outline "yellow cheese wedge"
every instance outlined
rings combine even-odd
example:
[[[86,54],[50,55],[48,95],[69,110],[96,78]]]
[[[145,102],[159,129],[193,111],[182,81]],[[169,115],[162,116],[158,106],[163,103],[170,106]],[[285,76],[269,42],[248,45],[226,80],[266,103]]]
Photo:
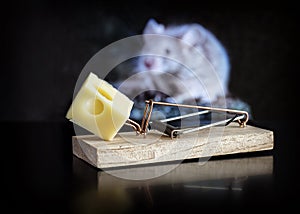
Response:
[[[126,96],[120,92],[111,85],[105,81],[97,77],[94,73],[90,73],[77,94],[70,107],[67,113],[66,118],[105,140],[112,140],[117,133],[124,124],[129,117],[133,104],[133,102]]]

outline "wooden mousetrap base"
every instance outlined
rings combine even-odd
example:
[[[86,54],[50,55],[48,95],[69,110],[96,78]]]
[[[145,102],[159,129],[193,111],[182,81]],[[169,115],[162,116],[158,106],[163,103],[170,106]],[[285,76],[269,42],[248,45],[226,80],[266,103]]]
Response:
[[[145,136],[137,135],[133,132],[128,132],[120,133],[115,137],[113,141],[105,141],[96,136],[92,135],[73,136],[72,147],[73,145],[73,154],[94,166],[98,168],[106,168],[155,163],[189,159],[224,155],[228,154],[252,152],[273,149],[274,142],[272,131],[248,125],[241,129],[236,123],[232,123],[225,127],[214,127],[210,129],[206,129],[196,132],[182,135],[177,138],[173,139],[167,136],[162,136],[161,132],[151,131]]]

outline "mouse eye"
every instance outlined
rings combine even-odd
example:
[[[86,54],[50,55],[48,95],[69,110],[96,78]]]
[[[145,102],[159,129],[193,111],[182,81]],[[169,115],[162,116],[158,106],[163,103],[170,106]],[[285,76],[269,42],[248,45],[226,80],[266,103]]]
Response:
[[[165,52],[167,55],[170,54],[170,50],[168,49],[169,48],[165,49]]]

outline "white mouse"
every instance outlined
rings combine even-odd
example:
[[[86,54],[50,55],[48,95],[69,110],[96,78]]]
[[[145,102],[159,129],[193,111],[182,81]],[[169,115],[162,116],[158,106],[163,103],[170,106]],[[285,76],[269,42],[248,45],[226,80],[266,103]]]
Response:
[[[228,92],[228,83],[230,75],[230,65],[227,53],[220,41],[208,30],[201,25],[195,23],[189,24],[164,26],[163,24],[157,23],[154,19],[150,19],[147,23],[143,31],[143,35],[159,35],[170,36],[170,39],[155,40],[150,37],[144,36],[144,44],[135,69],[136,72],[151,72],[147,76],[147,86],[152,83],[157,91],[161,90],[178,102],[183,102],[192,99],[199,99],[203,102],[213,102],[220,97],[226,96]],[[168,92],[163,91],[165,88],[169,88]],[[169,59],[176,59],[175,61]],[[171,76],[175,78],[168,78]]]

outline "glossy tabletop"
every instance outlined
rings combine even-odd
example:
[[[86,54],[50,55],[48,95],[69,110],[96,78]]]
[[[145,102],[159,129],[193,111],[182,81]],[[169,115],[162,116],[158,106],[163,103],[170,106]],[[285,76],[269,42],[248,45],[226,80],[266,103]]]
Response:
[[[150,213],[191,212],[195,213],[208,212],[216,213],[223,212],[239,213],[243,212],[254,213],[261,211],[267,212],[283,208],[287,210],[298,207],[299,199],[299,184],[297,173],[297,161],[294,135],[290,129],[281,122],[265,123],[263,126],[274,131],[274,149],[269,151],[213,157],[204,162],[198,159],[186,160],[169,172],[159,177],[151,179],[138,181],[122,179],[118,175],[138,173],[150,173],[172,163],[168,163],[107,170],[98,169],[79,159],[72,154],[72,138],[74,131],[71,123],[44,122],[20,123],[2,123],[1,128],[7,136],[1,143],[6,146],[2,149],[4,184],[6,203],[11,211],[20,209],[30,213]]]

